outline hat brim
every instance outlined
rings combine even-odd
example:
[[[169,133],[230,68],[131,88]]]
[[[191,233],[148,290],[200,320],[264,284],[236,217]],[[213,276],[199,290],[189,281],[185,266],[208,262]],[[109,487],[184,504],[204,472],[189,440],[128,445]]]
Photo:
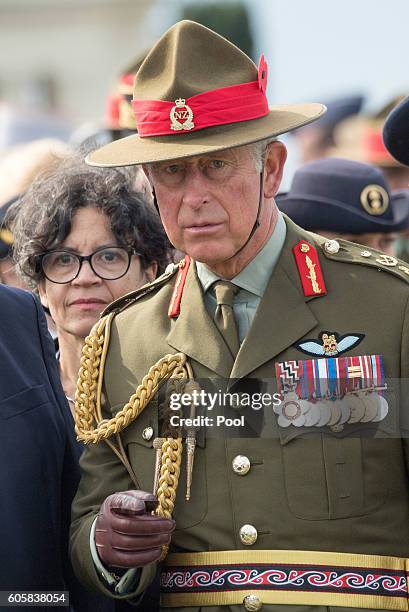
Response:
[[[378,232],[392,232],[404,230],[409,228],[409,190],[401,190],[390,193],[393,210],[393,219],[385,219],[375,216],[371,217],[366,213],[358,209],[349,208],[341,202],[328,199],[297,196],[293,197],[288,193],[281,193],[276,196],[276,202],[279,209],[286,214],[297,224],[310,231],[324,230],[342,233],[355,234]]]
[[[163,161],[206,154],[220,150],[251,144],[269,137],[274,137],[310,123],[325,113],[326,106],[316,103],[309,104],[281,105],[271,107],[269,114],[258,119],[202,129],[195,132],[175,134],[164,136],[142,138],[137,134],[110,143],[90,153],[86,158],[86,162],[91,166],[110,167],[123,166]]]
[[[389,152],[396,160],[402,164],[409,166],[409,97],[403,100],[388,116],[383,129],[383,138],[385,146]]]

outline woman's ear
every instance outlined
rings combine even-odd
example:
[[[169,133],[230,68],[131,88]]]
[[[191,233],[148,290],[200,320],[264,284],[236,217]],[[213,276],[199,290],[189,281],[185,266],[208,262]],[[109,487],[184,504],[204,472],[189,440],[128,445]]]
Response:
[[[266,152],[264,166],[264,197],[268,199],[273,198],[278,192],[281,182],[285,163],[287,156],[287,151],[285,145],[279,141],[274,141],[268,145]]]
[[[144,271],[148,282],[152,282],[156,277],[158,268],[158,265],[156,261],[154,261],[149,264],[149,265]]]

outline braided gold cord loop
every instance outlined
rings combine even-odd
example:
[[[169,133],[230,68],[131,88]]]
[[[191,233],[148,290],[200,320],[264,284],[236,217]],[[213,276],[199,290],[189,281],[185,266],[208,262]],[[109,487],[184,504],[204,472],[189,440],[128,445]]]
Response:
[[[112,418],[103,421],[100,408],[100,401],[104,366],[109,340],[109,332],[114,312],[99,321],[92,329],[85,341],[82,354],[75,398],[75,427],[78,439],[86,444],[98,442],[120,432],[139,416],[156,392],[161,381],[175,375],[179,377],[187,377],[187,372],[185,368],[186,356],[182,353],[166,355],[150,368],[147,374],[123,408]],[[94,429],[93,423],[97,425]]]
[[[80,432],[91,430],[95,409],[95,401],[98,382],[99,369],[105,336],[104,331],[107,323],[108,317],[104,317],[93,326],[82,350],[79,375],[75,396],[75,427],[77,435],[81,439]]]
[[[86,340],[83,348],[75,398],[75,427],[78,439],[88,444],[104,440],[111,445],[107,439],[114,434],[118,434],[139,416],[157,391],[161,381],[168,378],[189,379],[194,375],[183,353],[166,355],[154,364],[123,408],[111,419],[103,420],[101,410],[101,399],[104,369],[109,342],[111,324],[115,313],[110,313],[95,324]],[[161,450],[160,473],[157,492],[158,504],[155,514],[162,517],[171,518],[175,503],[182,456],[182,438],[167,437],[163,439]],[[166,556],[168,547],[164,545],[162,559]],[[121,459],[129,472],[129,466]]]

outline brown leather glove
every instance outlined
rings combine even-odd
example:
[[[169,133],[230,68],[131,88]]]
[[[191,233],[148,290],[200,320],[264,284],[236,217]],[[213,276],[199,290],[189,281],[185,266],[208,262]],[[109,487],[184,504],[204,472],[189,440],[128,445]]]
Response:
[[[106,565],[115,567],[126,568],[142,567],[160,559],[163,545],[169,544],[171,536],[176,524],[174,520],[162,518],[151,514],[158,504],[156,496],[139,490],[132,490],[114,494],[107,497],[102,505],[96,521],[95,542],[100,559]]]

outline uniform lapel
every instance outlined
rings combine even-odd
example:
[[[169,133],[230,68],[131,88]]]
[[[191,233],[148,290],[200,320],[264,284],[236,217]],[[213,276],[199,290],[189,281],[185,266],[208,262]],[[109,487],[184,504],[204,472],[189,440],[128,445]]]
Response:
[[[305,297],[301,289],[298,272],[292,251],[293,246],[302,238],[311,242],[311,236],[299,232],[297,227],[286,219],[287,225],[287,234],[282,253],[270,279],[265,292],[257,310],[253,323],[245,340],[242,345],[238,354],[230,378],[241,378],[247,376],[253,371],[264,363],[272,359],[306,334],[317,325],[317,320],[306,302],[310,299]]]
[[[233,359],[220,333],[206,310],[202,289],[196,273],[196,268],[193,261],[187,276],[180,308],[180,315],[172,326],[167,338],[168,344],[177,350],[184,353],[225,379],[229,378],[233,365]]]

